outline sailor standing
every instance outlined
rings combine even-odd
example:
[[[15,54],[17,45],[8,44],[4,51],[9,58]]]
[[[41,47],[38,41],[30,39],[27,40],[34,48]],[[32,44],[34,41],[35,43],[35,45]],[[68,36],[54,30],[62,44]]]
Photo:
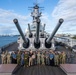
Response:
[[[41,61],[42,65],[46,64],[44,62],[44,54],[42,52],[41,57]]]
[[[33,63],[32,56],[33,54],[32,49],[29,53],[29,65],[30,67]]]
[[[62,64],[62,58],[63,56],[61,51],[59,54],[59,64]]]
[[[5,54],[4,51],[1,55],[2,64],[5,64]]]
[[[62,55],[62,64],[65,64],[66,56],[65,52],[63,50]]]
[[[41,56],[39,51],[37,54],[37,64],[40,65],[40,60]]]
[[[21,55],[21,66],[24,66],[24,51]]]
[[[55,52],[54,61],[55,65],[58,65],[59,63],[59,56],[58,52]]]
[[[36,63],[36,55],[34,51],[32,57],[33,65],[37,64]]]
[[[6,49],[5,56],[5,64],[7,64],[7,59],[8,51]]]
[[[70,63],[71,61],[71,55],[69,51],[66,56],[67,60],[67,63]]]
[[[28,57],[29,59],[29,56],[27,52],[25,52],[24,57],[24,63],[26,64],[24,64],[27,68],[29,63]]]
[[[17,64],[20,65],[21,54],[20,51],[18,51],[17,56]]]
[[[50,52],[50,56],[49,54],[50,60],[50,65],[53,66],[54,66],[54,56],[53,52]]]
[[[45,61],[46,65],[50,65],[49,54],[48,50],[45,54],[45,59],[46,63]]]
[[[7,55],[7,64],[10,64],[11,62],[11,56],[9,52]]]
[[[16,64],[17,62],[17,57],[16,52],[13,52],[12,55],[12,60],[13,62],[12,63]]]

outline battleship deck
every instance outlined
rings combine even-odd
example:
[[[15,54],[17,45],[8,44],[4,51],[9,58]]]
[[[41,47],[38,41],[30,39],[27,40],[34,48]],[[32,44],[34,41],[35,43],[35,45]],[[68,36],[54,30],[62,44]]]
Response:
[[[38,66],[33,66],[25,68],[26,67],[21,67],[20,70],[15,74],[18,75],[67,75],[58,67],[49,66],[39,65],[40,66],[36,65]]]
[[[39,65],[41,66],[36,65],[38,66],[32,66],[27,68],[23,67],[22,67],[14,74],[17,75],[68,75],[59,67],[55,67],[49,66],[45,66]],[[9,46],[6,48],[5,49],[5,50],[12,51],[13,50],[14,51],[18,50],[17,47],[18,49],[18,45],[19,44],[15,43],[14,44]],[[56,50],[61,51],[65,51],[67,54],[68,50],[71,54],[72,52],[69,50],[64,48],[64,47],[60,47]],[[76,53],[74,53],[74,57],[72,58],[72,62],[70,63],[75,64],[76,64]]]
[[[5,50],[10,51],[17,51],[18,49],[18,44],[19,43],[15,42],[11,44],[10,44],[6,47],[4,47],[4,52]]]
[[[0,67],[0,75],[12,75],[17,66],[17,64],[1,64]]]
[[[60,66],[63,71],[68,75],[76,75],[76,64],[61,64]]]

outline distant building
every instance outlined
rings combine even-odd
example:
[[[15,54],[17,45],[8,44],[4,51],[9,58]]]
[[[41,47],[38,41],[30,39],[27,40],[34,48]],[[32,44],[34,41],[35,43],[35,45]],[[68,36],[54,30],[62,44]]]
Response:
[[[56,36],[55,39],[57,42],[61,42],[67,45],[67,46],[74,47],[72,46],[76,45],[76,39],[72,39],[71,37],[65,37],[67,36],[63,37],[60,37]]]

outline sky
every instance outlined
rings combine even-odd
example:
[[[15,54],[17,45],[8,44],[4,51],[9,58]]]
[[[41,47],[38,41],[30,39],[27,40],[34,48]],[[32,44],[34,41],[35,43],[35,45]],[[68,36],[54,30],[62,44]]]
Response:
[[[5,34],[19,34],[19,33],[13,22],[13,19],[16,18],[17,18],[21,27],[23,31],[24,32],[25,32],[28,26],[27,24],[32,22],[31,11],[32,10],[28,7],[33,7],[35,5],[36,1],[40,7],[45,7],[39,11],[42,12],[42,14],[41,21],[43,25],[45,23],[46,25],[45,30],[50,33],[52,33],[52,32],[57,24],[59,19],[62,18],[64,19],[64,23],[61,26],[57,32],[59,34],[65,34],[67,33],[72,34],[76,34],[76,0],[0,0],[0,35]]]

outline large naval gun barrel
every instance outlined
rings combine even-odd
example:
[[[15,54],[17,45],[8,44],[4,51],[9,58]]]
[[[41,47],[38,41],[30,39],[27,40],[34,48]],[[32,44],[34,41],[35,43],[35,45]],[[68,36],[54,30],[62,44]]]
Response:
[[[44,36],[45,25],[45,23],[42,30],[42,31],[40,35],[41,38],[44,38],[45,34]]]
[[[29,36],[31,39],[33,35],[31,32],[30,25],[30,24],[28,24]]]
[[[61,19],[59,19],[59,21],[57,25],[48,39],[45,39],[45,46],[46,48],[50,48],[51,46],[51,41],[53,38],[55,34],[63,22],[64,21],[61,17]]]
[[[25,37],[19,24],[17,19],[14,19],[13,21],[15,24],[23,40],[24,41],[23,46],[24,48],[28,48],[29,46],[29,40],[30,39],[26,38]]]
[[[39,48],[40,46],[39,34],[40,26],[40,19],[37,20],[36,32],[36,37],[34,41],[34,44],[35,48]]]
[[[42,34],[44,34],[45,26],[45,24],[44,24],[42,32]]]

